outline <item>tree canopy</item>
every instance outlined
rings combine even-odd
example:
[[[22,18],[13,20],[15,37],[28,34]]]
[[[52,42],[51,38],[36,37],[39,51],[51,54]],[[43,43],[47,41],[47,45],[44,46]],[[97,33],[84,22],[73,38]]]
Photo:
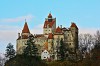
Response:
[[[9,59],[13,58],[15,55],[15,51],[13,45],[10,43],[9,43],[6,48],[5,58],[6,57]]]
[[[58,54],[60,55],[60,59],[62,62],[65,58],[65,49],[63,41],[63,38],[62,40],[61,38],[60,43]]]
[[[26,46],[24,50],[23,54],[27,56],[35,56],[35,58],[38,54],[38,50],[34,42],[34,36],[32,35],[30,35],[27,41]]]

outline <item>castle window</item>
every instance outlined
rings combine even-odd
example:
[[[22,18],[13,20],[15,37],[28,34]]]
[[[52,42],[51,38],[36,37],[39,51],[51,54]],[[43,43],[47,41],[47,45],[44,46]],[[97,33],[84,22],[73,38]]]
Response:
[[[73,51],[73,48],[71,48],[71,51]]]
[[[71,45],[71,43],[68,44]]]

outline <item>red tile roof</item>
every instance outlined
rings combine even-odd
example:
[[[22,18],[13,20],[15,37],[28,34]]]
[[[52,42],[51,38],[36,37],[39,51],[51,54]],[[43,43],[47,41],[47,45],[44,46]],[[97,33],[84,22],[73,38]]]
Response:
[[[39,35],[35,35],[35,38],[44,37],[44,35],[42,34],[37,34]]]
[[[55,32],[58,33],[62,33],[62,31],[60,27],[59,26],[57,27]]]
[[[22,33],[30,33],[27,23],[28,22],[25,22],[24,27],[22,31]]]
[[[51,29],[55,21],[53,19],[52,22],[45,21],[44,26],[43,28],[47,28],[48,24]]]
[[[47,28],[48,25],[50,29],[51,27],[52,29],[52,27],[55,22],[54,18],[53,20],[52,17],[51,13],[49,13],[47,20],[45,20],[43,28]],[[50,19],[50,20],[49,21],[49,19]]]
[[[49,32],[48,39],[53,39],[53,35],[54,34],[50,33]]]
[[[72,23],[70,27],[74,27],[78,29],[78,28],[75,23]]]

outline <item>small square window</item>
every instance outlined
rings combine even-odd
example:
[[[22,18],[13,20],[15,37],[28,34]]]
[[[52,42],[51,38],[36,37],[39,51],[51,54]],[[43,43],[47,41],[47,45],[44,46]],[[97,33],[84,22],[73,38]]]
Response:
[[[71,48],[71,51],[73,51],[73,48]]]

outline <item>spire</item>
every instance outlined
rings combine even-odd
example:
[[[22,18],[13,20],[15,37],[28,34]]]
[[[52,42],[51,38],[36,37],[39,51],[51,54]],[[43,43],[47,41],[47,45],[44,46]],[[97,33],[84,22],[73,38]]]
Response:
[[[52,18],[52,16],[51,11],[48,16],[48,18]]]
[[[26,23],[26,18],[25,21]]]
[[[22,33],[30,33],[26,20],[25,18],[25,22],[24,27],[22,31]]]

